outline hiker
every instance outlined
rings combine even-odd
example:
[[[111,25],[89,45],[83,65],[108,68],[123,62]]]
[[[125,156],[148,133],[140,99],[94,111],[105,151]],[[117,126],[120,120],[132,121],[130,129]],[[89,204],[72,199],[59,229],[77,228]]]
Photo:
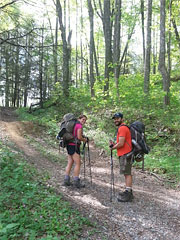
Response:
[[[85,187],[85,185],[80,182],[80,177],[79,179],[81,161],[80,152],[80,147],[81,141],[86,142],[88,141],[88,138],[84,137],[83,134],[83,126],[86,122],[87,118],[85,115],[80,115],[77,122],[74,127],[73,134],[76,140],[76,143],[72,142],[70,142],[67,144],[68,162],[66,169],[64,181],[64,185],[66,186],[70,186],[71,184],[70,179],[70,175],[71,169],[74,163],[75,163],[74,171],[73,184],[75,187],[80,188]]]
[[[116,199],[120,202],[127,202],[132,201],[133,197],[132,186],[132,176],[131,171],[132,165],[132,161],[131,157],[127,157],[126,154],[132,151],[131,134],[129,128],[126,126],[122,126],[124,125],[123,120],[123,114],[119,112],[117,114],[116,112],[112,118],[113,119],[115,124],[118,128],[117,131],[116,144],[111,141],[110,142],[110,146],[109,146],[111,150],[117,149],[117,154],[119,158],[120,170],[120,174],[124,174],[125,180],[125,185],[126,187],[124,192],[120,192],[118,198]]]

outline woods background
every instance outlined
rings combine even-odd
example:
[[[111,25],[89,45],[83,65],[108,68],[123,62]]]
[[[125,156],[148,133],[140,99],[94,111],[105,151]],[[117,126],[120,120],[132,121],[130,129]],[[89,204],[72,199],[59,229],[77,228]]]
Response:
[[[137,94],[137,103],[156,99],[156,103],[167,105],[175,98],[179,100],[179,73],[180,63],[179,59],[180,47],[180,22],[179,18],[180,12],[179,0],[130,1],[124,0],[90,0],[84,1],[80,0],[54,1],[36,1],[1,0],[0,7],[1,24],[0,29],[0,84],[1,105],[8,106],[25,107],[33,103],[39,102],[42,108],[44,101],[53,97],[58,98],[68,97],[78,91],[87,96],[89,100],[97,100],[97,103],[108,101],[112,104],[123,104],[125,98],[131,99],[133,94]]]

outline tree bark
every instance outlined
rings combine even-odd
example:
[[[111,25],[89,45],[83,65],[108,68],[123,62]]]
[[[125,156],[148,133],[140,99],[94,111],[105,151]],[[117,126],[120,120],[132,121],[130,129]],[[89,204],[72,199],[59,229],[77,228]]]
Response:
[[[95,81],[94,74],[94,60],[93,56],[94,48],[94,14],[92,6],[91,0],[88,0],[88,8],[90,24],[90,45],[89,49],[90,59],[90,81],[91,93],[91,97],[94,97],[95,93],[93,88],[94,86]]]
[[[170,0],[169,7],[169,17],[168,21],[169,23],[168,38],[167,48],[168,62],[168,71],[169,77],[170,79],[171,71],[171,29],[170,31],[171,27],[171,23],[172,11],[172,0]]]
[[[152,14],[152,0],[148,0],[148,10],[147,27],[147,33],[146,50],[145,58],[144,75],[144,93],[148,94],[149,92],[149,87],[150,71],[150,64],[151,48],[151,30]]]
[[[104,0],[104,8],[103,21],[103,25],[105,41],[105,71],[104,76],[105,80],[104,93],[105,91],[108,95],[109,93],[109,83],[110,73],[113,72],[112,65],[112,32],[111,17],[110,4],[110,0]]]
[[[175,19],[172,19],[172,22],[175,34],[177,42],[178,42],[179,50],[180,48],[180,38],[178,30]]]
[[[121,28],[121,0],[116,0],[115,5],[115,15],[114,32],[113,50],[113,63],[115,64],[114,71],[115,78],[116,90],[117,97],[119,100],[119,83],[120,65],[119,61],[120,59],[120,50],[121,50],[120,46]]]
[[[143,48],[143,66],[145,63],[145,38],[144,23],[144,0],[141,0],[141,20],[142,28],[141,26],[142,30],[142,34]]]
[[[26,39],[26,48],[27,50],[25,56],[25,74],[23,84],[23,93],[24,107],[27,107],[28,90],[28,86],[30,77],[31,65],[30,60],[31,62],[30,57],[30,49],[29,47],[31,42],[30,40],[30,36],[27,36]]]
[[[70,96],[69,95],[69,66],[70,56],[71,48],[70,44],[71,36],[72,32],[70,30],[68,38],[68,43],[66,39],[66,34],[62,19],[62,8],[59,0],[57,0],[57,4],[58,14],[59,22],[61,33],[62,40],[63,44],[63,92],[66,97]]]
[[[40,45],[39,50],[39,85],[40,101],[40,105],[42,109],[43,107],[43,63],[44,51],[43,53],[44,49],[43,50],[44,42],[44,29],[42,28],[41,42],[39,42],[39,47]]]
[[[6,71],[5,82],[5,107],[9,107],[9,95],[10,91],[8,90],[10,90],[10,86],[9,73],[9,60],[10,58],[8,46],[6,46],[5,49],[5,71],[6,69],[5,73]],[[9,37],[9,32],[8,35]]]
[[[13,100],[13,104],[14,108],[15,106],[19,107],[19,98],[20,88],[19,90],[20,86],[19,88],[20,81],[19,70],[19,58],[20,50],[18,44],[18,39],[17,42],[16,52],[15,61],[15,78],[14,87],[13,91],[14,89]]]
[[[163,89],[166,95],[164,97],[164,103],[165,105],[169,105],[170,103],[170,95],[169,97],[170,89],[170,81],[167,70],[165,64],[165,29],[165,17],[166,19],[165,12],[165,7],[166,1],[164,0],[160,0],[160,45],[159,62],[159,70],[162,76],[163,84]]]
[[[156,31],[158,30],[154,29],[151,31],[153,31],[152,35],[153,39],[152,41],[153,47],[152,46],[153,56],[153,74],[156,74],[157,70],[157,33]],[[153,24],[155,27],[156,22],[155,15],[153,18]]]

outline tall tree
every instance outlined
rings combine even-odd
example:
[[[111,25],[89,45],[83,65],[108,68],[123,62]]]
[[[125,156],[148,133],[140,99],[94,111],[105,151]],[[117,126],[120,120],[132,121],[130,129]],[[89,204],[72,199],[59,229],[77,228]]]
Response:
[[[62,40],[63,44],[63,92],[66,97],[70,96],[69,95],[69,65],[70,59],[71,47],[70,43],[71,39],[72,31],[69,32],[68,39],[66,39],[66,32],[63,24],[62,17],[62,8],[59,0],[57,0],[57,6],[59,22],[61,33]]]
[[[10,50],[8,46],[7,46],[4,48],[5,50],[5,74],[6,72],[5,77],[5,106],[8,107],[9,107],[9,103],[10,87],[9,71],[10,65],[10,55],[9,50]],[[9,38],[9,34],[8,32],[8,36]]]
[[[152,36],[153,39],[152,42],[153,47],[152,45],[153,63],[153,74],[156,74],[157,70],[157,57],[158,59],[157,54],[157,47],[158,43],[157,38],[157,32],[156,28],[153,28],[152,31],[153,31]],[[153,26],[156,26],[156,17],[158,17],[154,15],[153,18]]]
[[[111,13],[110,0],[104,0],[104,6],[103,21],[104,36],[105,40],[105,74],[104,72],[105,82],[104,91],[108,93],[109,89],[109,83],[110,73],[113,72],[112,65],[112,30],[111,17]]]
[[[39,42],[39,83],[40,99],[40,105],[42,109],[43,106],[43,65],[44,49],[44,23],[43,25],[41,35],[41,40]]]
[[[141,27],[142,31],[142,35],[143,47],[143,65],[145,62],[145,38],[144,23],[144,0],[141,0],[141,8],[140,6],[141,12],[141,22],[142,26]]]
[[[165,105],[169,105],[170,103],[170,95],[169,97],[170,89],[170,81],[167,69],[165,63],[165,53],[166,55],[165,46],[165,30],[166,8],[166,0],[160,0],[160,45],[159,62],[159,71],[161,72],[163,83],[163,89],[165,93],[164,99],[164,103]]]
[[[23,83],[23,88],[24,92],[23,93],[24,103],[24,107],[27,107],[28,90],[28,86],[30,78],[31,65],[30,50],[30,45],[31,41],[30,40],[30,36],[26,36],[26,47],[27,51],[25,53],[25,73]]]
[[[94,14],[92,6],[91,0],[88,0],[88,8],[90,24],[90,45],[89,49],[90,63],[90,79],[91,95],[93,98],[94,94],[94,88],[93,90],[95,80],[94,75],[94,60],[93,56],[94,50]]]
[[[115,3],[115,19],[114,28],[114,32],[113,37],[114,35],[113,48],[113,62],[115,65],[114,70],[115,80],[116,86],[117,96],[119,99],[119,82],[120,64],[119,62],[120,58],[120,46],[121,28],[121,0],[116,0]]]
[[[168,71],[169,77],[170,79],[171,71],[171,26],[172,10],[172,0],[170,0],[169,5],[168,12],[169,10],[169,16],[168,20],[169,24],[168,35],[167,50],[168,60]]]
[[[174,18],[172,18],[172,22],[175,34],[176,38],[176,39],[180,50],[180,34],[179,36],[178,28],[176,22]]]
[[[83,42],[82,40],[83,26],[84,28],[83,24],[84,26],[83,19],[83,11],[82,0],[80,2],[80,9],[81,7],[80,15],[81,13],[80,18],[80,44],[81,60],[81,65],[80,78],[81,85],[83,82],[83,70],[84,66],[83,65],[84,61],[83,58],[84,60],[83,53]]]
[[[14,87],[13,101],[13,105],[15,108],[15,106],[19,107],[19,100],[20,96],[19,98],[20,90],[20,82],[19,67],[20,66],[19,62],[20,48],[18,42],[18,38],[17,36],[16,43],[17,47],[16,45],[15,61],[15,70],[14,68],[15,72]],[[18,33],[16,34],[18,35]]]
[[[148,10],[147,25],[147,29],[146,46],[145,62],[144,69],[144,93],[148,94],[149,92],[149,87],[150,71],[150,64],[151,48],[151,33],[152,17],[152,0],[148,0]]]
[[[76,68],[76,77],[75,84],[76,82],[76,87],[78,87],[78,41],[77,43],[78,37],[78,1],[76,0],[76,51],[75,52],[76,56],[76,60],[75,64]]]

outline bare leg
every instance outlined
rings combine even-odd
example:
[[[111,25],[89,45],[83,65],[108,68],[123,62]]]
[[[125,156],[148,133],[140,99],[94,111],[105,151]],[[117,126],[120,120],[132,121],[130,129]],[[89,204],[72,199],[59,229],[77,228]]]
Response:
[[[80,172],[81,160],[80,155],[76,153],[75,152],[72,156],[72,158],[75,163],[74,173],[74,177],[79,177]]]
[[[124,175],[125,177],[125,181],[126,187],[128,187],[132,188],[132,175]]]
[[[68,155],[68,163],[66,169],[66,175],[68,175],[69,177],[71,169],[74,162],[72,156],[70,155]]]

